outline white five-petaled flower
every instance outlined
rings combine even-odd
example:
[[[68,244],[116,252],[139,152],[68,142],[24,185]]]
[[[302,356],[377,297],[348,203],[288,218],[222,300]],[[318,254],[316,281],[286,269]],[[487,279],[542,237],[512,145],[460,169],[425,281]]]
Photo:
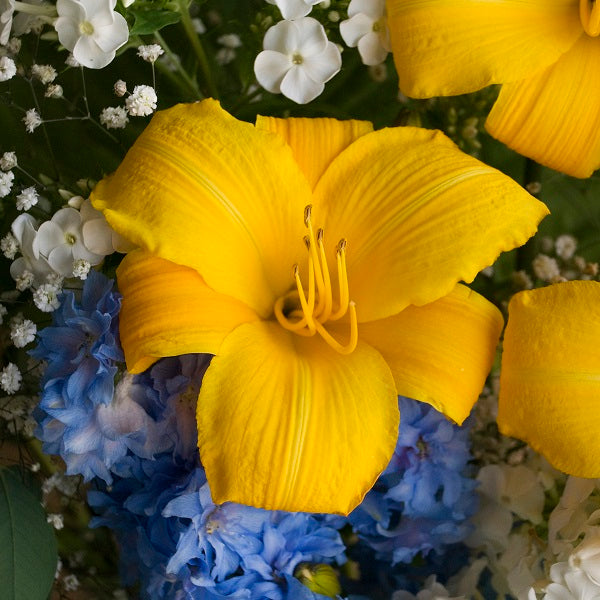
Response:
[[[310,13],[314,5],[324,1],[325,0],[267,0],[267,2],[278,6],[283,18],[289,20],[304,17]]]
[[[54,25],[61,44],[71,51],[77,62],[86,67],[99,69],[104,67],[114,59],[116,50],[127,42],[129,35],[127,24],[123,16],[114,10],[117,0],[57,0],[56,8],[59,16]]]
[[[93,265],[99,264],[103,257],[88,250],[83,243],[82,226],[82,220],[79,211],[69,207],[59,210],[53,215],[52,219],[41,224],[33,243],[33,250],[47,259],[48,263],[55,272],[65,277],[73,277],[73,262],[81,258]]]
[[[85,199],[81,205],[80,211],[82,222],[83,242],[89,251],[99,255],[106,256],[116,252],[127,253],[136,247],[134,245],[111,228],[103,214],[92,206],[90,199]]]
[[[385,0],[351,0],[348,9],[349,19],[344,21],[340,24],[340,33],[345,43],[351,47],[357,47],[363,63],[372,66],[384,62],[391,48],[390,38],[385,15]]]
[[[337,46],[328,40],[323,26],[313,18],[306,17],[293,21],[281,21],[267,31],[263,43],[264,51],[257,56],[254,66],[255,73],[258,81],[264,88],[273,93],[280,93],[300,104],[308,103],[322,93],[324,86],[341,68],[341,56]]]
[[[13,59],[7,56],[2,56],[0,59],[0,82],[7,81],[14,77],[17,71],[15,63]]]

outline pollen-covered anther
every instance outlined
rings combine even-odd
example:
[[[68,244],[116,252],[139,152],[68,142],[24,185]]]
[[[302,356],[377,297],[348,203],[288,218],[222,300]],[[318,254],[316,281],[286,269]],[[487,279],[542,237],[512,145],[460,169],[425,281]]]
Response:
[[[340,353],[347,354],[353,352],[358,342],[358,329],[355,303],[350,301],[346,262],[346,240],[342,238],[336,247],[336,259],[338,288],[337,301],[334,308],[333,286],[324,243],[324,230],[319,228],[315,235],[311,220],[312,207],[308,205],[304,212],[304,222],[309,234],[303,238],[308,252],[308,293],[301,279],[299,266],[294,264],[293,273],[295,288],[277,300],[274,306],[274,313],[279,323],[286,329],[304,336],[311,336],[317,333],[333,348]],[[326,322],[340,319],[349,314],[350,326],[350,338],[347,344],[340,344],[325,328]]]
[[[590,37],[596,37],[600,35],[600,3],[593,0],[580,0],[579,9],[581,23],[584,30]]]

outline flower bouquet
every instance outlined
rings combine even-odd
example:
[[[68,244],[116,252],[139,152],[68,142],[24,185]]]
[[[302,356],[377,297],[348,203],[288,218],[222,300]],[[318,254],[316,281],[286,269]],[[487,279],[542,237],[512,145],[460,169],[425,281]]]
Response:
[[[360,0],[56,0],[2,0],[0,7],[0,196],[2,261],[0,399],[0,600],[154,599],[395,600],[451,598],[600,599],[600,420],[596,406],[600,383],[599,209],[600,123],[600,9],[594,1]]]

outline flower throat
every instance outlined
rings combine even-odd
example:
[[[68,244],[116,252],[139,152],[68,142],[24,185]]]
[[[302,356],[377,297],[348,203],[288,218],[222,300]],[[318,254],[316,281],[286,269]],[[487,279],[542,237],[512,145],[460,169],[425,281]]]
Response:
[[[300,279],[299,267],[296,263],[293,267],[293,274],[297,288],[278,298],[274,306],[274,314],[281,326],[288,330],[303,336],[312,336],[318,333],[332,348],[343,354],[349,354],[355,350],[358,339],[358,329],[355,303],[349,299],[349,291],[346,264],[346,240],[340,240],[336,248],[336,258],[338,277],[338,294],[336,306],[334,307],[333,289],[323,241],[323,229],[318,229],[315,236],[311,221],[312,206],[308,205],[304,212],[304,222],[309,234],[303,238],[308,251],[308,296]],[[324,327],[326,322],[339,320],[349,312],[350,326],[350,338],[347,344],[340,344]]]

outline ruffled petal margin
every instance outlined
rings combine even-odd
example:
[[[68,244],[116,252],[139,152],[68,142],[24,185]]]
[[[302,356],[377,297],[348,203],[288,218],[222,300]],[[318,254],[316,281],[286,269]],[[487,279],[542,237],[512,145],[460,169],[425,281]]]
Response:
[[[503,319],[499,310],[482,296],[462,285],[457,285],[450,294],[436,301],[421,307],[410,306],[397,315],[360,325],[359,337],[380,352],[392,370],[398,394],[428,403],[460,425],[469,414],[482,389],[495,357],[496,349],[503,326]]]
[[[481,269],[493,263],[500,253],[524,244],[536,231],[538,222],[548,213],[548,209],[507,176],[462,152],[442,132],[408,127],[379,130],[360,137],[333,161],[315,188],[313,218],[315,225],[324,227],[328,255],[335,256],[335,246],[340,239],[346,239],[349,289],[350,299],[356,302],[359,323],[396,315],[409,305],[423,305],[449,294],[459,280],[469,284]]]
[[[204,377],[197,408],[200,457],[205,468],[215,503],[232,501],[268,509],[348,514],[359,503],[388,463],[395,447],[398,423],[397,396],[391,372],[381,355],[368,345],[360,342],[352,355],[342,355],[333,350],[317,336],[306,338],[286,331],[274,322],[259,322],[240,326],[226,338]]]
[[[196,271],[153,256],[141,251],[134,251],[126,256],[117,270],[118,285],[123,297],[119,323],[120,336],[128,370],[133,373],[142,372],[161,357],[174,356],[190,353],[217,353],[224,338],[241,323],[257,320],[258,316],[247,306],[235,299],[216,292],[207,286]]]
[[[508,322],[505,334],[500,384],[498,423],[502,433],[524,440],[545,456],[552,465],[566,473],[580,477],[595,478],[600,477],[600,356],[597,348],[600,337],[600,283],[588,281],[572,281],[516,294],[510,301]]]

